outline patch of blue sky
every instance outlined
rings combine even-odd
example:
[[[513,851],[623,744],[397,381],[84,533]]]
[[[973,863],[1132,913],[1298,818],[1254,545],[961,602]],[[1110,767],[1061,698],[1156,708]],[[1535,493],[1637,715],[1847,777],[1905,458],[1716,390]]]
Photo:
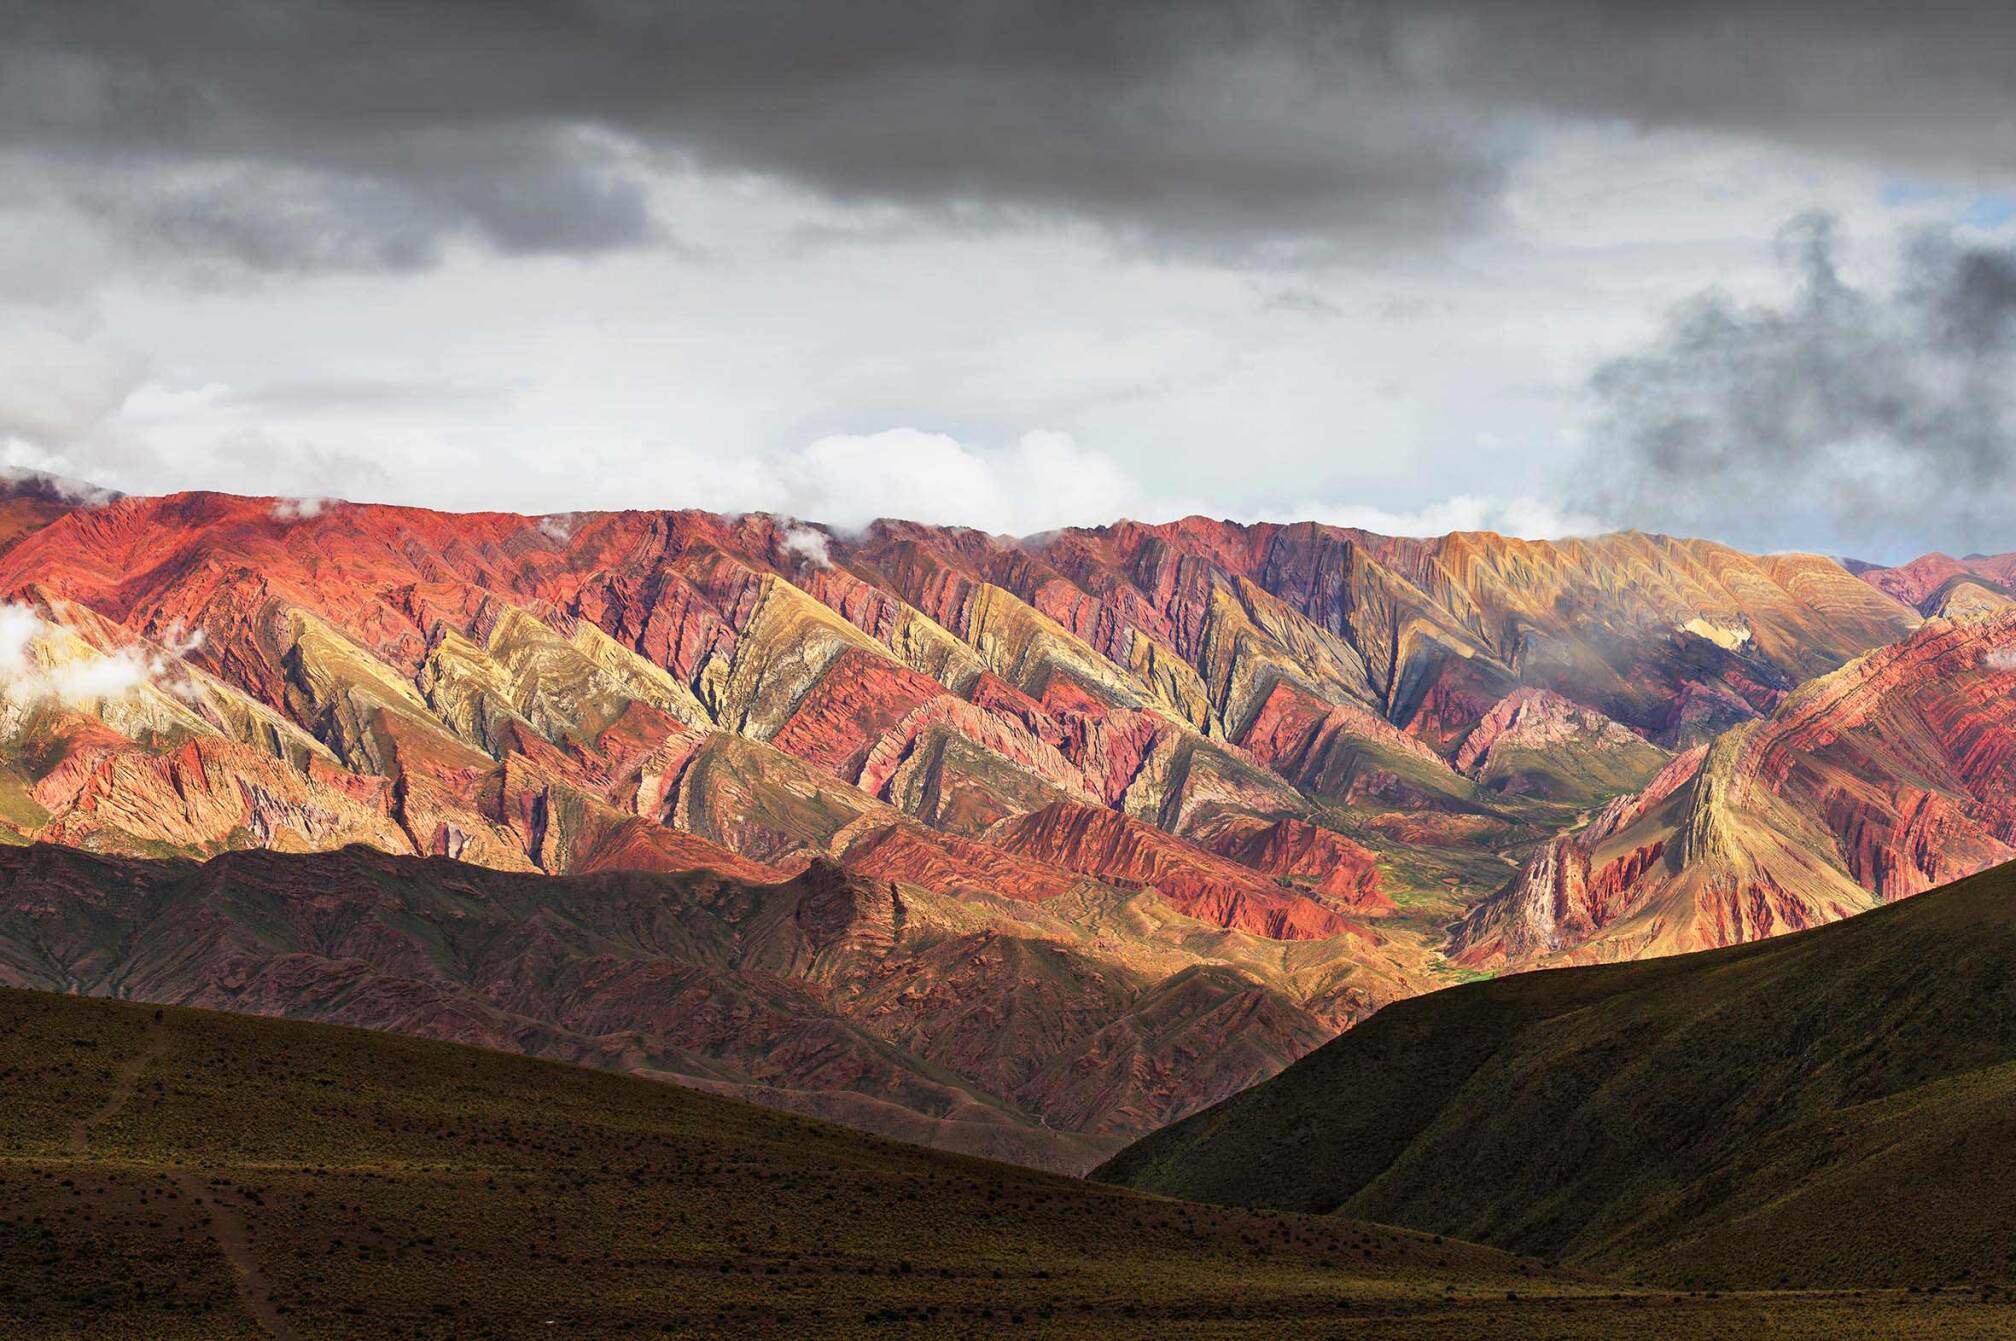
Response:
[[[2016,219],[2016,197],[1997,195],[1984,195],[1973,200],[1961,214],[1961,221],[1968,226],[1985,229],[1999,228]]]
[[[1879,190],[1879,197],[1884,204],[1895,207],[1941,202],[1955,199],[1960,193],[1950,186],[1922,181],[1899,180],[1886,183]]]
[[[1995,193],[1972,195],[1948,185],[1918,180],[1896,180],[1885,183],[1879,190],[1879,198],[1888,207],[1905,209],[1930,205],[1949,207],[1953,212],[1953,221],[1959,225],[1981,229],[1998,229],[2016,220],[2016,196]]]

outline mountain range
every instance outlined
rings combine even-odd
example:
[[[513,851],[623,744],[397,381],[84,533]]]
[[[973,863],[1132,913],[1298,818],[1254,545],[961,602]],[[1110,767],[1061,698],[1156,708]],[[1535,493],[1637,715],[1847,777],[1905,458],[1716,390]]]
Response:
[[[908,1138],[1070,1171],[1265,1078],[1391,1003],[1488,973],[1723,946],[1836,920],[2015,856],[2016,635],[2002,559],[1929,557],[1897,569],[1629,533],[1549,543],[1474,534],[1410,540],[1312,524],[1125,523],[1017,539],[888,520],[848,534],[776,516],[633,511],[532,517],[211,494],[107,498],[24,479],[0,503],[0,835],[21,850],[0,855],[0,983],[368,1024],[667,1077]]]

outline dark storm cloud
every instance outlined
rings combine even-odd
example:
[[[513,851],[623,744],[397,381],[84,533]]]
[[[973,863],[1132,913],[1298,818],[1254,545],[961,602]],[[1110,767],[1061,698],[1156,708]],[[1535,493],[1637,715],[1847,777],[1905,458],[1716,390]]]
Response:
[[[504,250],[589,252],[639,244],[655,237],[635,163],[612,150],[611,135],[654,160],[777,176],[839,200],[895,203],[926,215],[1088,218],[1147,248],[1210,251],[1241,262],[1293,262],[1351,239],[1432,235],[1470,223],[1493,199],[1508,141],[1495,122],[1446,98],[1417,97],[1406,30],[1380,7],[1316,9],[1294,4],[1092,4],[462,3],[57,3],[12,5],[0,62],[0,138],[75,165],[97,209],[173,247],[232,254],[259,268],[427,266],[448,237],[468,233]]]
[[[573,162],[556,152],[526,151],[522,157],[481,171],[444,162],[399,172],[349,163],[314,171],[274,162],[160,168],[145,161],[103,162],[76,180],[74,198],[94,213],[160,248],[194,259],[234,259],[260,271],[415,270],[438,264],[446,240],[468,232],[503,254],[590,253],[642,244],[656,234],[641,184],[591,162]]]
[[[1831,532],[1835,549],[1879,556],[1936,520],[1948,546],[2007,550],[2016,542],[2016,251],[1961,246],[1943,234],[1926,234],[1908,246],[1899,283],[1882,293],[1850,286],[1837,271],[1835,229],[1826,217],[1810,216],[1790,224],[1780,240],[1794,291],[1781,305],[1743,306],[1710,291],[1677,310],[1652,348],[1601,367],[1591,383],[1601,410],[1579,501],[1613,520],[1687,534],[1710,534],[1763,547],[1790,533]]]
[[[0,0],[0,141],[68,163],[83,200],[139,237],[264,268],[420,268],[461,235],[508,252],[598,252],[666,240],[649,207],[642,163],[673,160],[777,176],[835,199],[894,204],[923,216],[1092,219],[1135,245],[1261,265],[1320,260],[1347,248],[1408,245],[1488,221],[1507,165],[1538,116],[1713,127],[1898,158],[1920,169],[2016,166],[2015,6],[1846,2],[1420,2],[975,0],[834,3],[613,0]]]
[[[1708,126],[1896,158],[1921,170],[2016,166],[2015,7],[1950,3],[1526,0],[1522,3],[1052,0],[843,3],[472,0],[0,0],[0,141],[69,164],[82,199],[135,234],[176,250],[233,257],[261,269],[425,267],[457,236],[513,253],[589,253],[665,241],[650,211],[641,164],[678,161],[780,177],[836,199],[892,203],[925,217],[1090,219],[1141,248],[1281,265],[1444,236],[1489,219],[1506,166],[1540,119],[1614,118],[1649,126]]]
[[[1613,118],[1640,126],[1724,130],[1866,159],[1879,158],[1922,173],[2016,168],[2016,85],[2008,76],[2016,50],[2016,7],[1990,0],[1769,0],[1542,0],[1518,4],[1436,4],[1431,1],[1435,77],[1463,82],[1480,100],[1536,106],[1573,118]]]

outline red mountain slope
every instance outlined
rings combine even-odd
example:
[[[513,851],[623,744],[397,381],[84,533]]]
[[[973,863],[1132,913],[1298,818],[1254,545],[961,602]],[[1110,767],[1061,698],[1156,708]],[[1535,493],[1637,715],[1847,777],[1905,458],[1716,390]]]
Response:
[[[1476,535],[1414,541],[1311,525],[1121,524],[1021,540],[886,521],[808,557],[783,518],[646,511],[536,518],[334,503],[310,516],[267,499],[192,494],[81,504],[21,497],[0,529],[0,787],[0,834],[147,858],[367,846],[532,876],[715,870],[753,889],[834,862],[937,911],[900,938],[902,970],[859,998],[899,1020],[914,1001],[956,1002],[975,963],[1000,973],[977,1034],[1045,1014],[1049,956],[1069,952],[1124,966],[1135,1014],[1105,1012],[1080,1044],[1006,1032],[1018,1060],[957,1072],[1020,1114],[1011,1125],[1098,1134],[1165,1119],[1267,1070],[1385,1001],[1447,981],[1443,928],[1505,882],[1508,854],[1529,851],[1665,767],[1669,753],[1784,712],[1803,683],[1912,632],[1920,614],[1831,562],[1630,534],[1549,545]],[[885,1127],[951,1111],[893,1083],[768,1073],[734,1083],[872,1096]],[[1239,1017],[1275,1020],[1236,1066],[1223,1059]],[[1871,833],[1871,866],[1914,850],[1907,825]],[[1783,912],[1729,917],[1731,936],[1782,924]],[[754,960],[711,969],[747,986]]]
[[[2016,856],[2016,610],[1991,617],[1928,623],[1910,637],[1801,687],[1766,721],[1748,724],[1677,760],[1641,794],[1612,801],[1588,826],[1544,844],[1511,883],[1468,913],[1452,939],[1452,952],[1463,963],[1630,957],[1728,944],[1814,925],[1917,893]]]
[[[2016,602],[2016,553],[1991,556],[1971,555],[1959,560],[1942,553],[1933,553],[1894,568],[1854,563],[1851,567],[1869,585],[1931,617],[1992,613]]]

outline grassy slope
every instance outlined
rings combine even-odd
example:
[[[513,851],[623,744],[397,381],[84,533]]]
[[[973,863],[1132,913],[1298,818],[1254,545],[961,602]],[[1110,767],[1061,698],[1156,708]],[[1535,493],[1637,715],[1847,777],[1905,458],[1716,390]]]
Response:
[[[920,1330],[1007,1327],[1144,1334],[1192,1324],[1264,1332],[1355,1310],[1401,1315],[1459,1309],[1510,1290],[1587,1290],[1495,1250],[1332,1220],[1185,1206],[1041,1173],[877,1140],[851,1131],[665,1085],[473,1049],[338,1028],[170,1009],[21,992],[0,995],[0,1334],[256,1335],[197,1196],[237,1218],[279,1328],[311,1336],[590,1334],[620,1331],[813,1335],[868,1332],[895,1308]],[[81,1132],[78,1127],[130,1084],[130,1098]]]
[[[1701,1296],[1614,1288],[1468,1244],[1325,1217],[1195,1206],[862,1136],[825,1124],[622,1076],[408,1038],[249,1017],[3,991],[0,995],[0,1334],[35,1337],[238,1338],[697,1336],[1351,1336],[1448,1341],[1494,1337],[1985,1337],[2005,1334],[2011,1310],[1973,1294]]]
[[[2016,1283],[2016,866],[2003,868],[1808,934],[1673,959],[1513,976],[1398,1003],[1269,1082],[1131,1146],[1094,1176],[1200,1200],[1342,1213],[1425,1228],[1651,1280],[1721,1286],[1920,1286],[1958,1281]]]

